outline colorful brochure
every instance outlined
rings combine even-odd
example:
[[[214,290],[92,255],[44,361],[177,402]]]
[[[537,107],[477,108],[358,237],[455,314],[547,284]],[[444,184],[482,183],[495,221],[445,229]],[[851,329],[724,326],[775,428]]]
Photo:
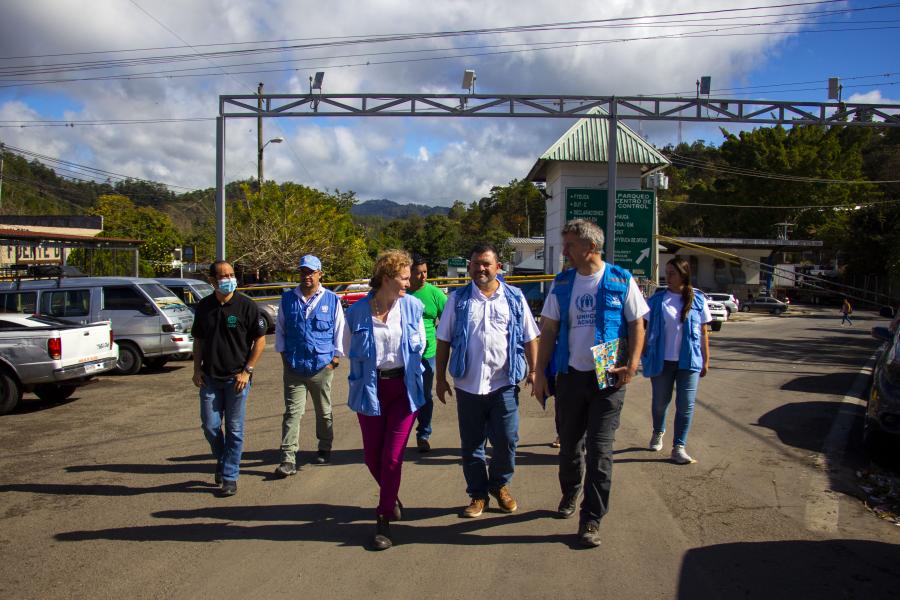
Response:
[[[611,341],[591,347],[594,359],[596,376],[599,388],[602,389],[615,386],[617,382],[617,376],[609,373],[609,370],[621,364],[624,351],[625,343],[620,344],[620,339]]]

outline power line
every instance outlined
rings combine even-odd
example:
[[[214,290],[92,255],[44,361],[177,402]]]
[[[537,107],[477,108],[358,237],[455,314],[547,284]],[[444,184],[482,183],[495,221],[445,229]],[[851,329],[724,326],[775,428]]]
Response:
[[[900,180],[854,180],[819,178],[761,171],[725,165],[718,165],[690,157],[683,156],[674,152],[668,152],[674,163],[689,167],[720,172],[728,174],[795,182],[806,183],[847,184],[855,185],[864,184],[891,184],[900,183]]]
[[[600,19],[569,21],[477,29],[347,36],[300,38],[285,40],[267,40],[261,41],[206,44],[190,44],[181,38],[152,15],[132,1],[135,6],[183,42],[184,46],[170,46],[136,49],[83,52],[4,57],[0,60],[11,60],[118,53],[190,48],[197,55],[197,48],[284,42],[320,42],[319,44],[243,50],[231,52],[238,53],[291,49],[306,47],[399,41],[414,39],[420,39],[542,31],[616,23],[622,23],[644,19],[657,19],[718,14],[730,14],[778,8],[789,8],[840,3],[844,0],[819,0],[817,1],[764,5],[750,7],[619,17]],[[851,8],[832,11],[789,13],[796,14],[846,13],[894,7],[897,4],[886,4],[870,7]],[[752,18],[750,17],[731,17],[735,18]],[[751,17],[758,18],[759,14]]]
[[[818,209],[851,210],[855,210],[859,208],[879,205],[900,203],[900,199],[862,202],[851,204],[821,205],[755,205],[733,204],[703,203],[687,202],[675,200],[659,199],[660,203],[676,204],[680,207],[704,207],[727,208],[770,209],[793,209],[797,210]]]
[[[627,43],[643,41],[711,38],[740,36],[787,35],[900,29],[900,25],[853,28],[849,27],[811,30],[780,30],[753,32],[707,33],[702,34],[682,33],[629,38],[571,42],[536,48],[532,47],[488,52],[479,52],[417,58],[328,64],[309,65],[303,68],[309,71],[324,69],[331,69],[365,67],[483,57],[534,52],[540,52],[617,43]],[[3,83],[0,88],[17,88],[57,84],[79,83],[89,81],[99,81],[122,80],[134,81],[146,79],[177,79],[197,77],[214,77],[217,73],[186,73],[178,71],[169,70],[129,74],[103,75],[73,78],[33,80],[16,80],[11,83]],[[242,71],[225,71],[223,67],[214,66],[209,69],[219,69],[221,75],[229,76],[249,74],[284,73],[301,71],[300,67],[275,69],[254,69]]]

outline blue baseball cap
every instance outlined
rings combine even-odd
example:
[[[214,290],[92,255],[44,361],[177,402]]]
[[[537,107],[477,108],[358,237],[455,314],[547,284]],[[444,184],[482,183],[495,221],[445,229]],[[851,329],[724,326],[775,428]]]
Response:
[[[298,269],[307,268],[316,271],[321,271],[322,267],[320,259],[313,255],[309,254],[303,256],[300,260]]]

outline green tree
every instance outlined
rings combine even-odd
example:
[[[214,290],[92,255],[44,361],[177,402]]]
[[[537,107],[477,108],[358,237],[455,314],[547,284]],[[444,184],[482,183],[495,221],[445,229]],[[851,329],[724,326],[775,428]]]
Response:
[[[243,190],[248,203],[235,200],[229,203],[227,246],[231,260],[246,269],[256,271],[263,277],[295,272],[300,256],[309,253],[317,255],[322,260],[326,278],[331,281],[368,276],[372,264],[362,232],[351,219],[350,210],[355,200],[352,192],[336,192],[331,194],[293,183],[278,185],[268,182],[264,187],[262,198],[247,185]]]

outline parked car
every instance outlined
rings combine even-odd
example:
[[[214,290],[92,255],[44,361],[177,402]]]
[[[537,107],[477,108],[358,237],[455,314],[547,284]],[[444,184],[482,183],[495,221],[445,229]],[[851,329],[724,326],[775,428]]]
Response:
[[[281,299],[284,292],[292,290],[297,284],[289,282],[273,282],[262,284],[253,284],[239,288],[239,292],[255,301],[266,321],[267,328],[267,332],[274,331],[280,307]]]
[[[774,315],[780,315],[788,310],[788,304],[770,296],[760,296],[742,303],[741,310],[745,312],[767,312]]]
[[[367,296],[371,288],[367,282],[357,282],[349,284],[343,284],[335,286],[331,289],[339,296],[344,311],[356,302]]]
[[[718,302],[724,305],[727,311],[729,316],[740,310],[740,302],[733,294],[727,293],[707,293],[706,296],[712,301]]]
[[[728,311],[723,303],[709,300],[707,302],[707,306],[713,319],[709,324],[712,331],[720,331],[723,323],[727,321],[728,317]]]
[[[118,357],[118,347],[114,344],[112,330],[108,321],[76,326],[50,317],[7,313],[0,315],[0,414],[11,412],[19,403],[24,392],[34,392],[40,399],[57,401],[66,399],[73,394],[77,386],[86,382],[96,375],[115,368]]]
[[[81,277],[10,282],[0,283],[0,307],[6,311],[51,316],[72,324],[86,324],[99,321],[110,321],[119,350],[117,369],[122,374],[138,373],[144,363],[151,368],[160,368],[174,355],[192,351],[193,340],[189,333],[193,322],[193,312],[171,291],[152,279],[125,277]]]
[[[895,449],[900,437],[900,331],[891,331],[888,327],[879,326],[871,328],[871,336],[882,343],[875,365],[869,390],[867,396],[866,413],[863,429],[863,442],[865,450],[873,456],[878,456],[883,451],[888,451],[887,446],[888,441]]]

